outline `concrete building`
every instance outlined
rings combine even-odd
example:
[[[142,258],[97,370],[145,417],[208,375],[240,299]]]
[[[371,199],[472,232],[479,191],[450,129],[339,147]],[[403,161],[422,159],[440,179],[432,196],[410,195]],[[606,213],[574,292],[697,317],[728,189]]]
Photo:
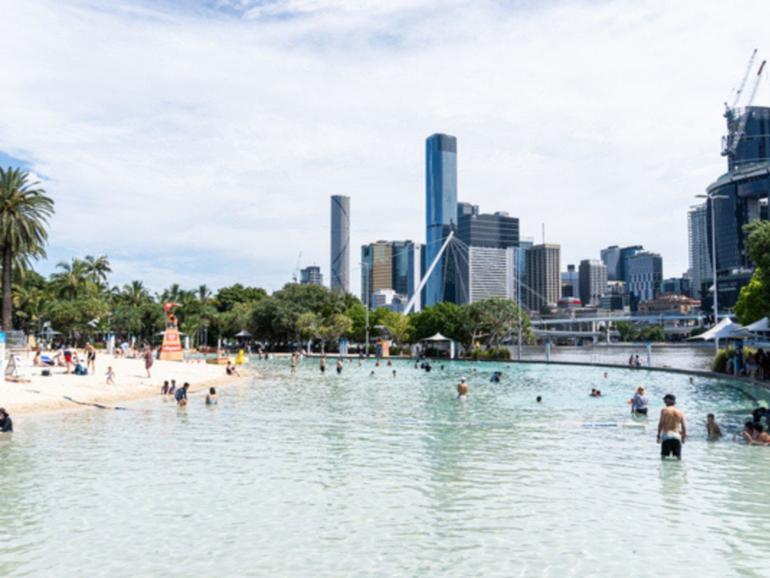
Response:
[[[636,311],[639,303],[655,299],[660,292],[662,277],[662,257],[658,254],[650,252],[641,252],[626,260],[627,289],[629,296],[632,311]]]
[[[323,280],[321,272],[320,267],[316,266],[309,266],[300,270],[300,284],[307,285],[323,285]]]
[[[688,212],[688,248],[689,266],[688,273],[691,283],[692,296],[700,299],[702,295],[713,283],[713,277],[712,266],[709,248],[709,224],[707,208],[705,203],[690,208]]]
[[[425,257],[426,268],[429,267],[439,253],[442,245],[452,226],[456,226],[457,212],[457,141],[455,137],[443,134],[434,134],[426,139],[426,234]],[[453,289],[451,282],[447,283],[447,277],[453,277],[454,273],[450,271],[451,265],[444,254],[425,285],[424,305],[433,305],[446,299],[446,293]]]
[[[393,266],[392,243],[388,241],[379,241],[362,246],[361,259],[362,264],[361,273],[362,277],[361,288],[361,298],[364,303],[372,303],[372,297],[375,292],[382,289],[393,290]]]
[[[561,295],[562,299],[577,298],[579,297],[579,276],[574,264],[567,264],[567,271],[561,273]]]
[[[621,250],[619,246],[613,245],[601,250],[600,253],[600,258],[607,268],[608,281],[615,281],[622,280],[621,259]]]
[[[349,292],[350,288],[349,282],[350,266],[349,254],[350,250],[350,198],[342,195],[331,196],[331,287],[332,291]]]
[[[607,267],[601,260],[582,260],[579,269],[579,275],[580,297],[581,301],[584,306],[599,306],[601,303],[601,297],[606,293],[608,280]]]
[[[469,291],[466,303],[472,303],[493,297],[511,299],[515,299],[515,250],[512,246],[506,249],[477,246],[471,246],[468,251],[468,282]]]
[[[661,283],[661,293],[683,295],[681,296],[691,297],[691,289],[692,285],[689,277],[684,276],[682,277],[676,277],[664,279]]]
[[[561,296],[560,263],[560,244],[541,244],[533,246],[526,251],[526,265],[528,285],[527,296],[527,306],[534,311],[539,311],[550,305],[557,304]]]

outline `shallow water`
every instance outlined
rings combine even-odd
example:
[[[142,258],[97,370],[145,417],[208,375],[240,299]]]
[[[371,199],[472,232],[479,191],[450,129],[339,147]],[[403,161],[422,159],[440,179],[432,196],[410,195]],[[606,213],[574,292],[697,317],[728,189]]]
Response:
[[[41,416],[21,421],[13,438],[0,438],[0,575],[25,576],[345,576],[500,576],[523,575],[567,576],[732,575],[762,575],[767,562],[770,522],[764,507],[770,491],[770,449],[729,442],[706,443],[703,423],[707,412],[715,412],[722,423],[740,424],[764,391],[678,375],[614,369],[605,380],[603,368],[454,364],[427,374],[406,363],[396,363],[397,377],[386,367],[347,365],[341,377],[332,370],[321,376],[314,361],[304,361],[296,378],[289,378],[288,360],[257,364],[265,379],[221,390],[219,407],[210,410],[197,395],[184,412],[157,400],[134,405],[126,412],[91,411]],[[641,427],[628,416],[626,402],[639,382],[650,389],[651,415],[657,414],[663,393],[674,392],[689,420],[692,440],[684,445],[684,462],[660,462],[653,420]],[[461,375],[469,377],[471,390],[467,403],[455,400],[454,385]],[[506,373],[500,385],[487,381],[494,368]],[[598,400],[587,395],[596,385],[606,394]]]

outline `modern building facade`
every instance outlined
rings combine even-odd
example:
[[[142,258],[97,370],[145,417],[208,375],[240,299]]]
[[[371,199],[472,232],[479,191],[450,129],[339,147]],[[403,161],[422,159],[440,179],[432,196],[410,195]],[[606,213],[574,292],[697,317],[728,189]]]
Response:
[[[361,259],[362,264],[361,271],[362,278],[361,283],[361,299],[366,304],[371,304],[373,294],[379,290],[384,289],[393,290],[393,264],[392,243],[388,241],[377,241],[377,242],[362,246]]]
[[[615,281],[622,280],[621,259],[621,250],[619,246],[613,245],[601,250],[600,253],[600,258],[607,268],[608,281]]]
[[[751,106],[744,108],[727,110],[726,114],[728,133],[723,139],[722,155],[727,157],[728,171],[707,187],[706,192],[709,197],[706,204],[708,249],[711,258],[712,238],[711,218],[713,213],[716,251],[716,263],[720,309],[732,307],[742,286],[749,281],[754,264],[749,261],[745,248],[746,234],[744,230],[745,225],[757,219],[766,218],[768,197],[770,190],[770,107]],[[701,284],[701,297],[704,302],[706,297],[703,292]]]
[[[682,295],[688,297],[690,297],[692,293],[692,285],[689,277],[675,277],[664,279],[661,283],[661,293],[676,294]]]
[[[300,284],[307,285],[323,285],[323,280],[321,272],[320,267],[316,266],[309,266],[300,270]]]
[[[411,299],[419,285],[421,278],[423,245],[409,240],[392,242],[392,288],[401,296]],[[419,295],[415,302],[414,311],[421,311],[421,301]]]
[[[443,134],[434,134],[426,139],[426,230],[425,263],[428,269],[439,253],[446,236],[456,223],[458,209],[457,202],[457,141],[455,137]],[[445,254],[440,260],[425,286],[424,305],[433,305],[444,300],[448,289],[447,276],[451,276],[451,265]]]
[[[606,293],[608,280],[607,266],[601,260],[582,260],[580,264],[579,271],[580,298],[583,306],[600,306],[602,296]]]
[[[550,305],[557,304],[561,296],[560,263],[560,246],[556,244],[542,244],[533,246],[526,251],[526,265],[528,286],[527,291],[527,305],[531,310],[539,311]]]
[[[331,199],[331,287],[332,291],[349,292],[350,288],[349,282],[350,266],[349,254],[350,250],[350,197],[335,194]]]
[[[650,252],[641,252],[626,260],[626,276],[628,280],[626,284],[632,311],[636,311],[639,303],[654,299],[659,295],[663,278],[662,271],[662,257],[658,254]]]
[[[562,299],[575,298],[579,297],[579,275],[574,264],[567,264],[567,271],[561,273],[561,295]]]
[[[629,259],[639,253],[644,251],[643,245],[634,245],[620,248],[618,268],[618,280],[628,283],[627,267],[627,263]]]
[[[691,207],[688,212],[688,250],[689,266],[688,273],[691,283],[692,296],[700,299],[702,295],[713,282],[713,275],[709,247],[709,236],[708,231],[709,225],[707,208],[705,203],[701,205]]]

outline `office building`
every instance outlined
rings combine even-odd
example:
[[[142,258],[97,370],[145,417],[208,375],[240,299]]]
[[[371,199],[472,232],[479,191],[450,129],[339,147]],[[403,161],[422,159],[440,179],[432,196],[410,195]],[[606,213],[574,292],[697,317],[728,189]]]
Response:
[[[393,273],[392,243],[388,241],[379,241],[362,246],[361,259],[362,264],[361,271],[361,299],[366,304],[371,304],[373,294],[382,289],[392,289]]]
[[[437,256],[446,237],[456,224],[457,214],[457,142],[455,137],[443,134],[434,134],[426,139],[426,227],[425,268],[429,268]],[[424,304],[429,306],[443,301],[454,288],[451,278],[453,277],[452,265],[444,254],[427,281],[424,296]]]
[[[300,270],[300,284],[307,285],[323,285],[323,281],[321,272],[320,267],[316,266],[309,266]]]
[[[608,281],[613,281],[622,280],[621,261],[620,262],[621,250],[619,246],[613,245],[601,250],[600,253],[600,258],[607,268]]]
[[[661,283],[661,293],[677,294],[689,297],[691,296],[691,287],[692,287],[690,278],[682,276],[684,277],[666,278]]]
[[[708,229],[709,225],[706,203],[690,208],[688,212],[688,246],[689,268],[688,273],[691,283],[692,297],[701,298],[702,294],[708,291],[708,287],[713,284],[713,275],[709,247]]]
[[[627,259],[625,265],[626,269],[625,273],[628,280],[626,284],[632,311],[636,311],[639,303],[654,299],[659,295],[662,281],[662,259],[660,255],[652,252],[641,252]]]
[[[515,299],[522,307],[526,307],[526,305],[529,301],[527,290],[528,286],[528,282],[526,266],[526,252],[535,244],[531,238],[520,239],[518,245],[514,250],[515,277],[514,282]]]
[[[601,260],[582,260],[580,264],[579,271],[580,298],[583,306],[599,306],[601,303],[601,298],[607,290],[607,267]]]
[[[350,289],[349,282],[350,264],[349,260],[350,226],[350,198],[346,196],[336,195],[331,197],[331,290],[348,293]]]
[[[458,272],[456,284],[456,303],[471,303],[488,298],[495,297],[515,299],[515,249],[519,241],[519,220],[504,213],[480,214],[476,206],[474,210],[462,212],[458,209],[459,221],[457,232],[459,247],[453,249],[456,253],[451,254]]]
[[[600,306],[602,309],[613,310],[624,310],[627,302],[627,296],[624,282],[620,281],[608,281],[606,290],[600,301]]]
[[[561,295],[562,299],[574,298],[579,297],[579,276],[574,264],[567,264],[567,271],[561,273]]]
[[[408,299],[412,299],[422,279],[422,273],[425,267],[424,260],[424,245],[417,243],[412,243],[408,248],[408,264],[407,287],[406,295]],[[421,294],[418,294],[415,298],[413,312],[420,312],[422,304]]]
[[[556,244],[541,244],[533,246],[526,251],[526,272],[528,284],[528,306],[530,310],[539,311],[550,305],[555,305],[561,297],[560,262],[560,246]]]
[[[392,282],[391,286],[399,295],[404,296],[407,300],[411,299],[421,280],[423,245],[409,240],[392,242]],[[414,311],[421,311],[421,301],[419,295],[415,302]]]
[[[627,262],[630,258],[645,250],[642,245],[634,245],[621,248],[619,252],[618,270],[617,268],[618,276],[617,280],[628,283],[627,270]]]

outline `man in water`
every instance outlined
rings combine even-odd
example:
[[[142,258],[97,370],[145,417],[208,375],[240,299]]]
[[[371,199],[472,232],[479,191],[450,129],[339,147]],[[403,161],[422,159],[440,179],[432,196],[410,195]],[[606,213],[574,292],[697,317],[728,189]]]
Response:
[[[707,436],[709,441],[717,441],[722,437],[722,433],[719,424],[715,421],[715,417],[713,413],[709,413],[707,416],[707,424],[706,422]]]
[[[675,407],[676,399],[673,394],[666,394],[663,399],[666,406],[661,411],[658,427],[657,438],[657,442],[661,444],[661,457],[664,458],[673,455],[677,460],[681,460],[681,452],[683,443],[686,441],[686,430],[685,417],[682,411]]]
[[[0,408],[0,432],[13,432],[13,424],[11,418],[7,412],[4,408]]]
[[[460,383],[457,385],[458,399],[467,399],[468,391],[468,385],[465,378],[461,378]]]

